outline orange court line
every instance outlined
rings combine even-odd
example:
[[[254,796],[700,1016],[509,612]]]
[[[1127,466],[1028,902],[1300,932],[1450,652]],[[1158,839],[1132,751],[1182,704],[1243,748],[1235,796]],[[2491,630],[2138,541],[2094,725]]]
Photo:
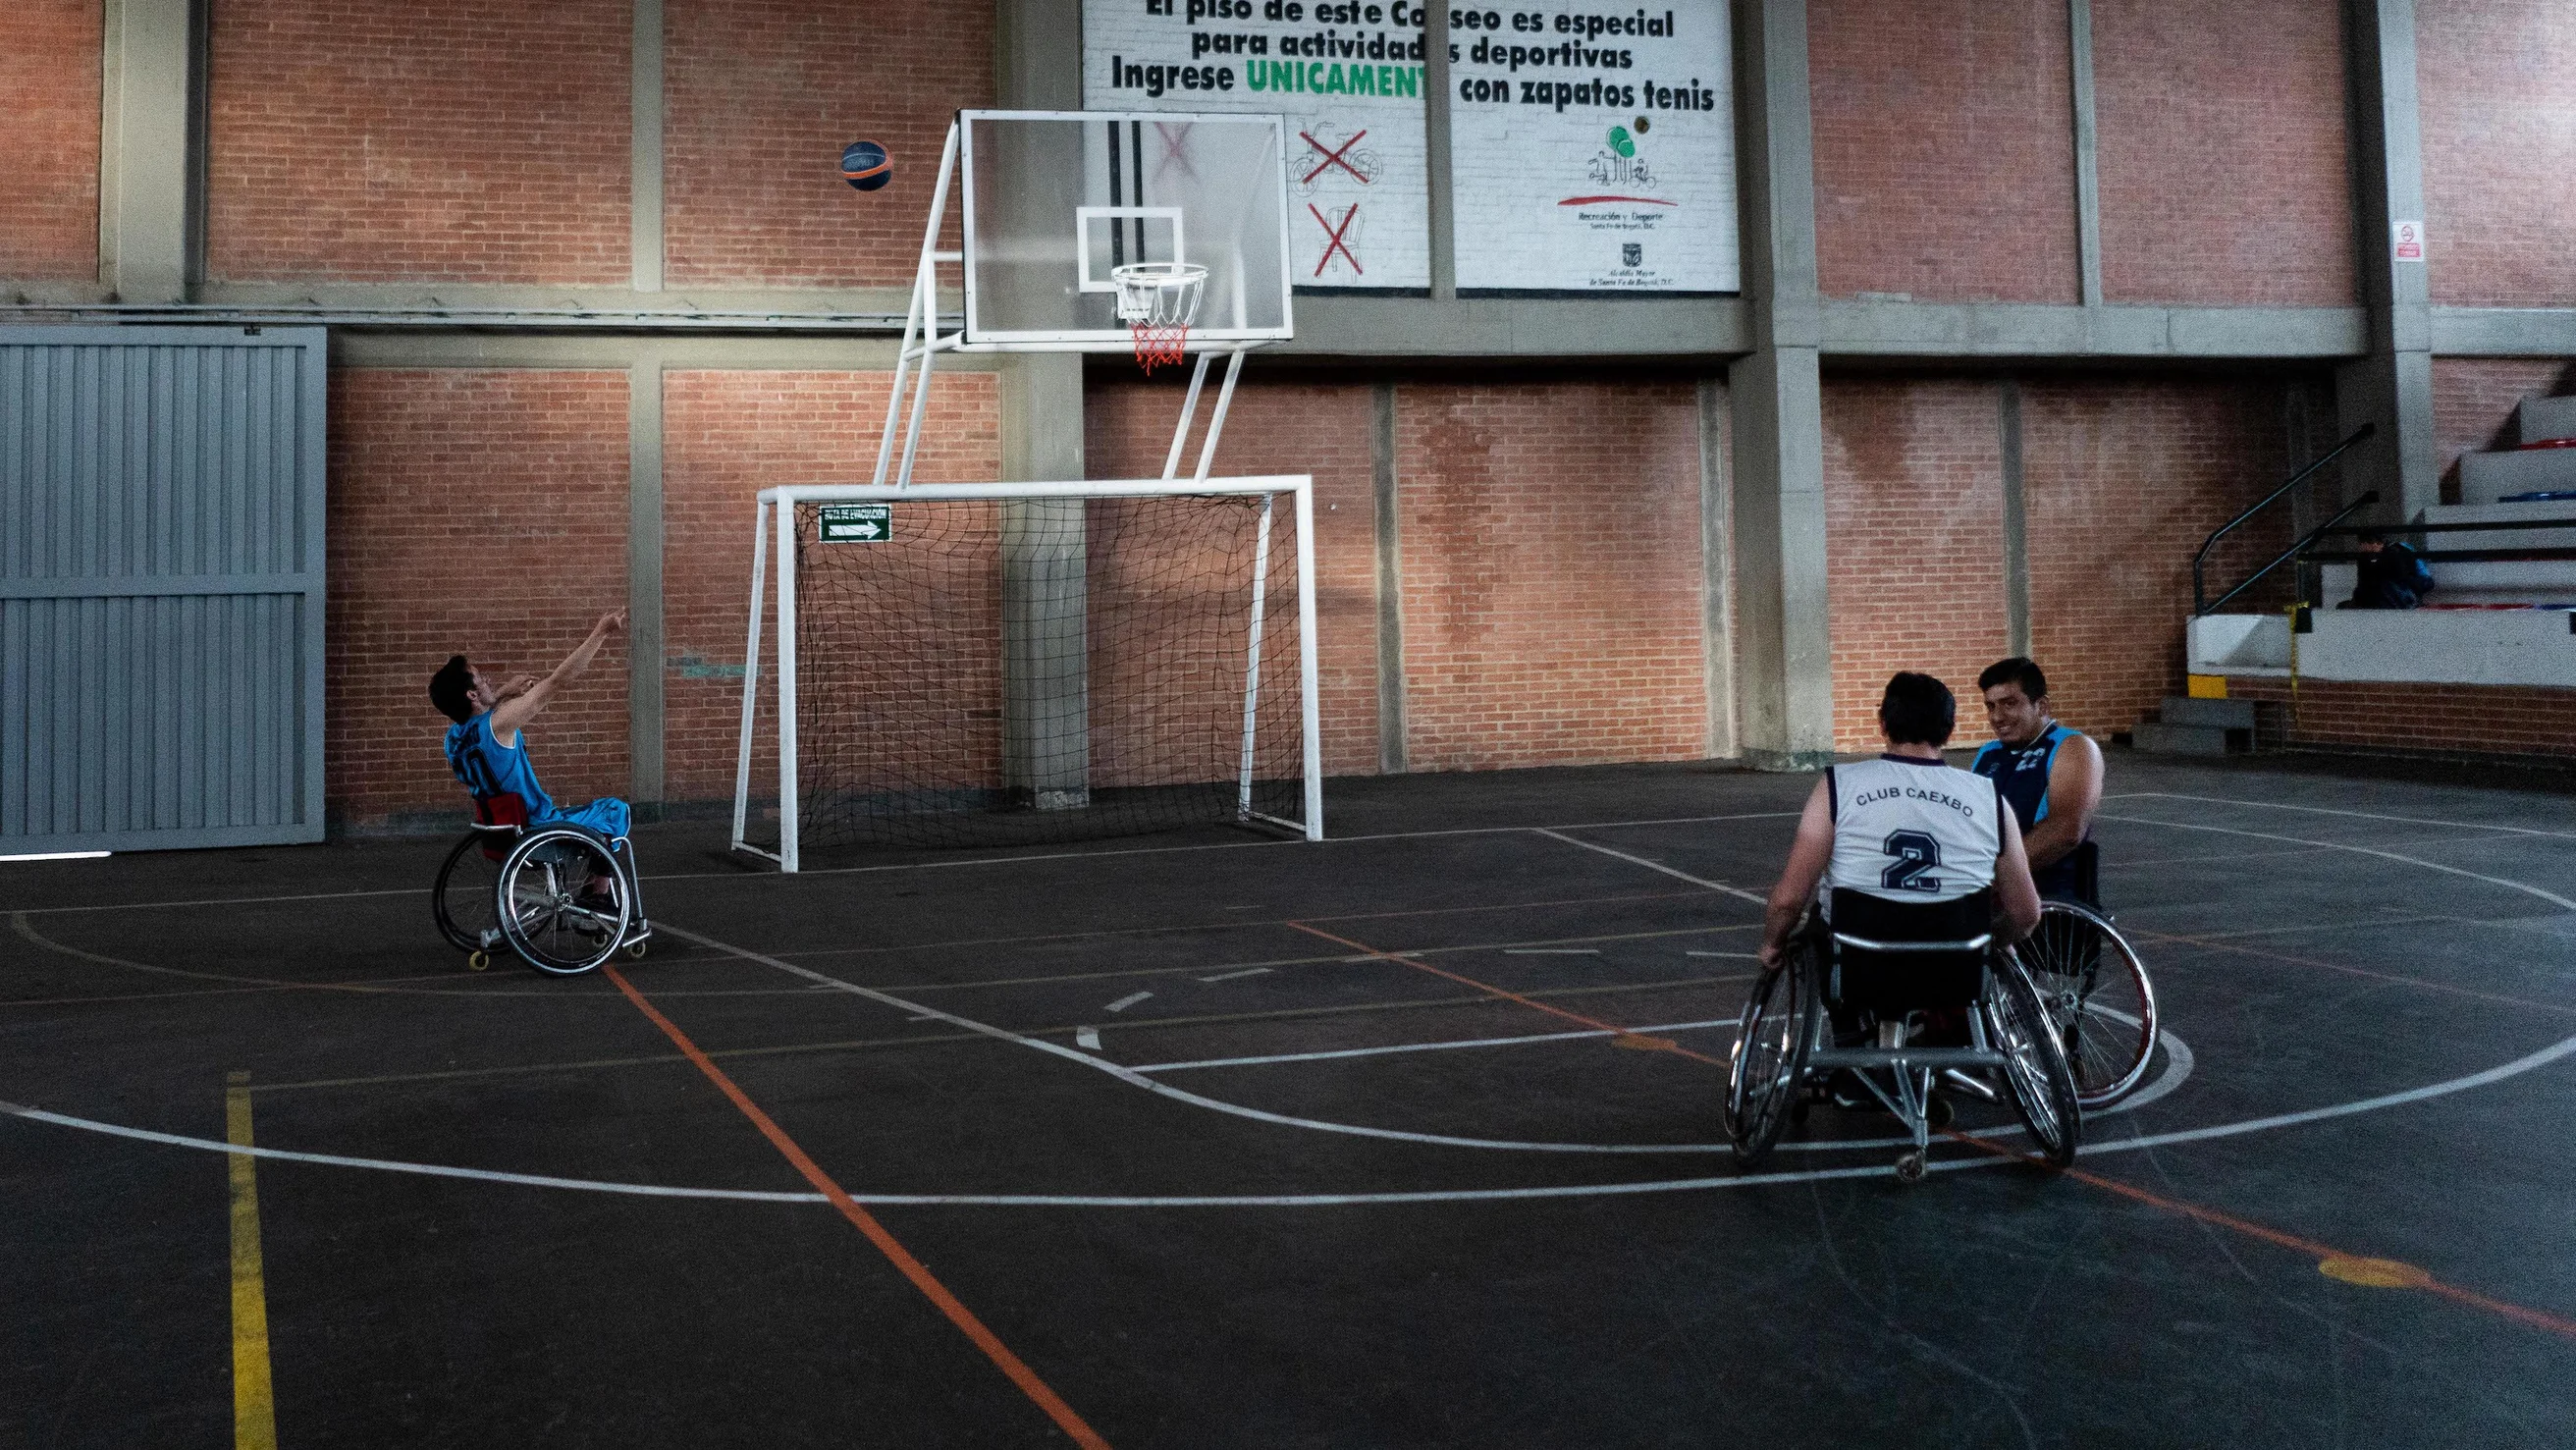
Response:
[[[655,1007],[612,966],[602,968],[604,975],[694,1063],[785,1157],[805,1179],[868,1238],[886,1258],[1076,1443],[1090,1450],[1110,1450],[1108,1443],[1020,1359],[914,1256],[840,1186],[680,1029]]]
[[[1372,947],[1299,921],[1287,921],[1284,925],[1379,959],[1395,962],[1590,1028],[1616,1034],[1614,1041],[1645,1044],[1717,1067],[1727,1067],[1723,1060],[1693,1051],[1667,1039],[1643,1037],[1628,1028],[1576,1013],[1400,954]]]

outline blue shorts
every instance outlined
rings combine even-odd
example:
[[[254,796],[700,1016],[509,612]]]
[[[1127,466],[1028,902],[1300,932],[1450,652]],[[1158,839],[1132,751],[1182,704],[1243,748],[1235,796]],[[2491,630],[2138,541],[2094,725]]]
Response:
[[[629,833],[630,809],[627,803],[617,798],[599,798],[573,810],[557,810],[543,819],[547,821],[562,821],[586,827],[615,842],[623,840]]]

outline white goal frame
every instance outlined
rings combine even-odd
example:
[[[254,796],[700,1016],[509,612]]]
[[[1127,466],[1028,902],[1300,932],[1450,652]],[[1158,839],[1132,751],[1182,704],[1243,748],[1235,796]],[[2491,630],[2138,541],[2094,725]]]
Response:
[[[731,843],[733,849],[774,861],[784,873],[798,872],[796,508],[801,504],[1252,495],[1264,497],[1254,569],[1237,818],[1295,830],[1311,841],[1324,839],[1311,475],[1272,475],[1247,477],[1023,483],[781,486],[758,492]],[[1290,498],[1295,522],[1299,683],[1301,696],[1303,822],[1256,813],[1251,803],[1273,507],[1282,494]],[[754,728],[759,695],[765,588],[773,590],[777,635],[779,850],[774,853],[748,843]],[[765,577],[773,532],[777,556],[774,585]]]

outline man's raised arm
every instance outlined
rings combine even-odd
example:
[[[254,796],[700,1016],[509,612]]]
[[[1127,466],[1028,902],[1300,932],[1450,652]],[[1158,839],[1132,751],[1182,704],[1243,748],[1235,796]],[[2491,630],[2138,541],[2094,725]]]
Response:
[[[542,710],[560,686],[582,672],[594,659],[609,636],[625,626],[628,611],[622,608],[603,613],[586,638],[547,676],[505,699],[491,711],[492,736],[505,748],[514,745],[517,732]]]

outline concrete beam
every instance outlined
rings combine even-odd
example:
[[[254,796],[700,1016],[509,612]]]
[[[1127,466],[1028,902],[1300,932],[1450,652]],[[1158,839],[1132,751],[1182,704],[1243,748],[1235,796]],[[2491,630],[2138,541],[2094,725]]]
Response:
[[[128,302],[176,302],[186,299],[197,238],[192,221],[202,171],[203,129],[199,115],[202,37],[192,0],[107,0],[103,20],[100,281],[117,299]]]
[[[1295,301],[1298,337],[1272,351],[1274,356],[1431,357],[1505,357],[1730,356],[1749,349],[1744,300],[1735,297],[1641,298],[1475,298],[1443,302],[1430,297],[1299,296]]]
[[[2430,308],[2431,353],[2439,355],[2534,357],[2544,358],[2576,356],[2576,308],[2540,309],[2437,307]]]
[[[643,358],[656,358],[665,368],[891,371],[898,340],[883,336],[673,336],[522,334],[453,331],[367,331],[332,329],[330,361],[333,367],[627,369]],[[994,371],[998,360],[988,355],[942,358],[942,371]]]
[[[1951,304],[1826,299],[1821,302],[1821,349],[1830,357],[2154,358],[2175,359],[2286,358],[2344,359],[2364,355],[2368,345],[2368,316],[2361,308],[2209,308],[2019,304]]]

